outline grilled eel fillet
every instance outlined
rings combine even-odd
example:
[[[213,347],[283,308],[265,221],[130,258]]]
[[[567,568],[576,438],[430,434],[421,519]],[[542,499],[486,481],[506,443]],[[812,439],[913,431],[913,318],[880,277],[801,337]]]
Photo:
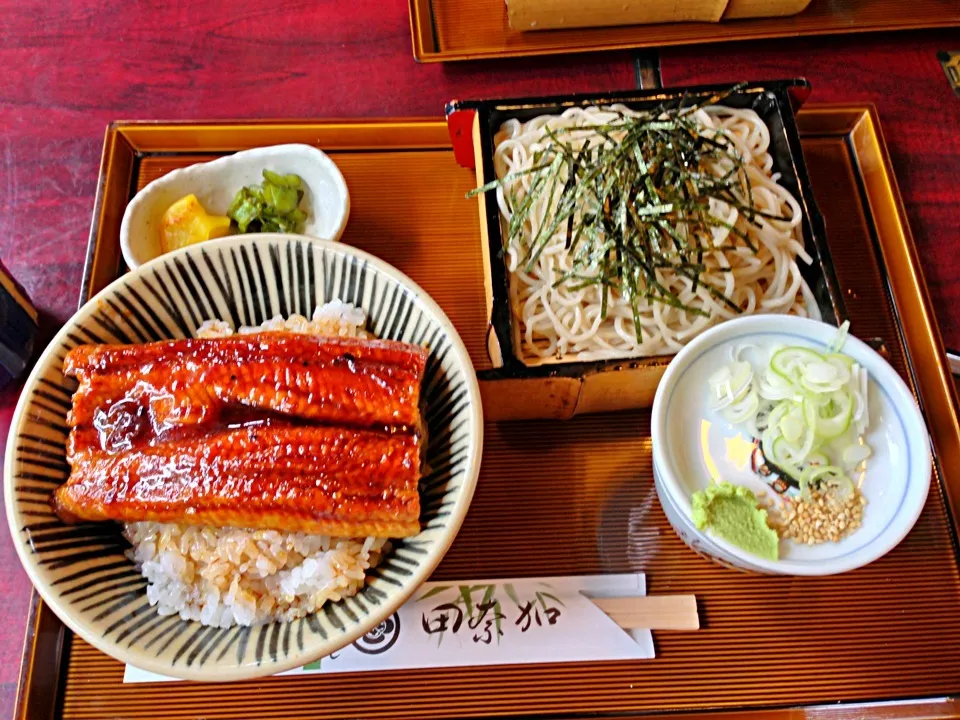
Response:
[[[270,529],[346,537],[407,537],[419,533],[419,440],[415,435],[324,427],[273,426],[265,424],[218,432],[203,438],[168,443],[112,455],[91,447],[75,454],[71,478],[54,492],[54,508],[64,521],[148,521]]]
[[[67,354],[63,373],[77,377],[80,382],[68,420],[71,428],[92,424],[99,410],[138,396],[149,398],[153,421],[160,426],[213,422],[225,406],[238,405],[324,423],[358,427],[415,426],[419,423],[420,386],[428,353],[420,347],[392,341],[323,337],[285,333],[263,333],[212,339],[192,339],[124,346],[80,346]]]
[[[68,419],[72,429],[67,449],[72,475],[54,494],[53,505],[63,519],[178,522],[297,531],[343,536],[403,537],[418,533],[419,399],[427,352],[418,347],[389,341],[331,338],[283,333],[262,333],[224,338],[186,340],[127,346],[80,346],[67,355],[63,371],[81,381]]]

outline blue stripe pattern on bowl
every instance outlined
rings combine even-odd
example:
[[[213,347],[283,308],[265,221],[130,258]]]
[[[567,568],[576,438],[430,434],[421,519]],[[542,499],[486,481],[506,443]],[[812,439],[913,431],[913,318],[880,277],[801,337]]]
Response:
[[[460,525],[476,481],[482,438],[479,396],[475,377],[464,347],[446,317],[420,289],[389,266],[351,247],[304,238],[264,235],[206,243],[159,258],[111,285],[80,311],[58,335],[28,380],[12,427],[5,472],[8,515],[20,555],[35,584],[62,619],[89,642],[120,659],[157,672],[200,679],[237,679],[276,672],[303,664],[349,644],[387,618],[437,565]],[[422,533],[396,542],[377,567],[368,572],[366,586],[354,597],[324,605],[320,612],[292,622],[278,622],[250,628],[211,628],[173,616],[161,617],[146,599],[146,581],[124,554],[129,547],[116,524],[64,525],[49,508],[50,493],[69,476],[64,450],[69,430],[65,421],[77,382],[62,375],[63,359],[72,348],[85,343],[138,343],[193,336],[204,320],[223,319],[238,327],[296,313],[309,317],[315,308],[337,298],[366,310],[369,330],[378,337],[425,345],[430,352],[423,383],[427,432],[426,473],[420,484]]]

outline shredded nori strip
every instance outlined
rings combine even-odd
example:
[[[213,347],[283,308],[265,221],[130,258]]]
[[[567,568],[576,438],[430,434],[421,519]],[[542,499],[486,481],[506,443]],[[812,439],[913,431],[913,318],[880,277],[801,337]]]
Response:
[[[571,291],[598,284],[601,289],[601,316],[606,317],[611,289],[620,292],[631,304],[638,343],[642,340],[639,299],[662,303],[695,315],[707,315],[703,310],[685,304],[658,279],[658,271],[668,269],[691,280],[694,291],[701,287],[734,312],[743,312],[733,300],[703,277],[705,251],[745,248],[756,254],[759,249],[738,228],[708,212],[711,198],[735,208],[745,222],[759,226],[759,218],[785,220],[754,208],[749,202],[753,192],[744,161],[721,131],[714,137],[706,136],[692,114],[740,90],[739,86],[726,93],[716,94],[700,103],[688,104],[686,95],[675,109],[658,108],[637,118],[619,112],[611,123],[544,130],[549,142],[534,153],[531,166],[469,192],[468,197],[506,185],[525,174],[530,176],[528,191],[520,198],[508,192],[507,201],[512,211],[504,242],[521,248],[520,264],[529,273],[553,237],[563,228],[566,249],[572,259],[572,269],[554,282],[554,288],[565,284]],[[533,205],[543,196],[554,211],[530,240],[524,240],[523,229]],[[595,132],[578,150],[564,138],[571,132]],[[713,228],[728,230],[728,238],[721,246],[714,246]],[[721,163],[732,163],[729,171],[718,177],[708,167]]]

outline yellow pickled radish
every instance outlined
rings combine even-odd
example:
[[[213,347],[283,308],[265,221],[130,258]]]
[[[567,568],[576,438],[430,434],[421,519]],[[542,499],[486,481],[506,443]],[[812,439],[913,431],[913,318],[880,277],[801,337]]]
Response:
[[[194,194],[189,194],[176,202],[165,211],[160,223],[160,245],[163,253],[200,242],[229,235],[231,221],[229,217],[209,214]]]

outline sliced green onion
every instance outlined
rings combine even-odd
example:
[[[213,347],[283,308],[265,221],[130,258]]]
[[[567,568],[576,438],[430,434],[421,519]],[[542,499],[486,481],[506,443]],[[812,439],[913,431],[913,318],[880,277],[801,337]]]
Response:
[[[824,397],[811,395],[804,398],[802,405],[804,418],[807,424],[814,432],[817,437],[827,440],[835,439],[847,431],[850,426],[853,412],[853,399],[848,391],[835,391]]]
[[[841,497],[845,497],[854,491],[853,481],[839,468],[831,465],[810,467],[803,471],[800,478],[801,488],[805,491],[812,485],[824,485],[840,492]]]
[[[803,367],[800,371],[800,385],[807,391],[821,393],[835,391],[846,385],[850,378],[850,373],[848,369],[839,364],[824,360],[825,361],[812,362]]]
[[[837,333],[833,340],[828,347],[828,353],[838,353],[844,346],[849,329],[850,323],[848,320],[843,322],[839,328]]]
[[[798,418],[796,413],[791,413],[784,416],[779,423],[779,427],[784,438],[789,442],[795,444],[802,439],[806,428],[802,414]]]
[[[761,349],[751,345],[734,346],[730,351],[731,361],[709,377],[712,406],[720,411],[728,422],[745,427],[755,437],[759,437],[761,450],[770,463],[799,484],[805,492],[810,485],[832,488],[841,494],[855,492],[854,484],[846,472],[857,467],[871,455],[872,450],[863,440],[869,421],[867,372],[850,357],[837,351],[845,342],[847,326],[845,322],[825,354],[805,347],[779,346],[771,350],[766,365],[760,369],[745,359],[747,349],[753,350],[751,359],[762,355]]]
[[[752,387],[754,373],[751,365],[747,362],[737,361],[724,366],[710,376],[708,381],[711,389],[711,404],[713,409],[721,410],[744,399]],[[737,422],[731,418],[731,422]]]
[[[854,467],[872,455],[872,450],[868,444],[853,444],[844,449],[842,456],[843,463],[848,467]]]
[[[778,468],[796,480],[800,480],[801,470],[795,461],[790,449],[789,443],[782,437],[775,437],[769,445],[761,444],[765,457],[772,461]]]
[[[827,361],[845,367],[848,371],[852,369],[855,364],[854,359],[847,355],[841,353],[837,353],[829,353],[825,355]]]
[[[767,372],[762,377],[759,383],[759,393],[764,399],[775,401],[795,398],[797,395],[797,390],[792,382],[775,373]]]
[[[791,382],[798,384],[800,379],[802,363],[816,362],[824,360],[823,356],[811,349],[799,347],[786,347],[774,353],[770,361],[770,368],[774,373]]]
[[[728,421],[734,424],[739,424],[756,415],[757,410],[759,406],[759,398],[755,390],[751,389],[743,399],[736,403],[727,407],[724,411],[724,415]]]

